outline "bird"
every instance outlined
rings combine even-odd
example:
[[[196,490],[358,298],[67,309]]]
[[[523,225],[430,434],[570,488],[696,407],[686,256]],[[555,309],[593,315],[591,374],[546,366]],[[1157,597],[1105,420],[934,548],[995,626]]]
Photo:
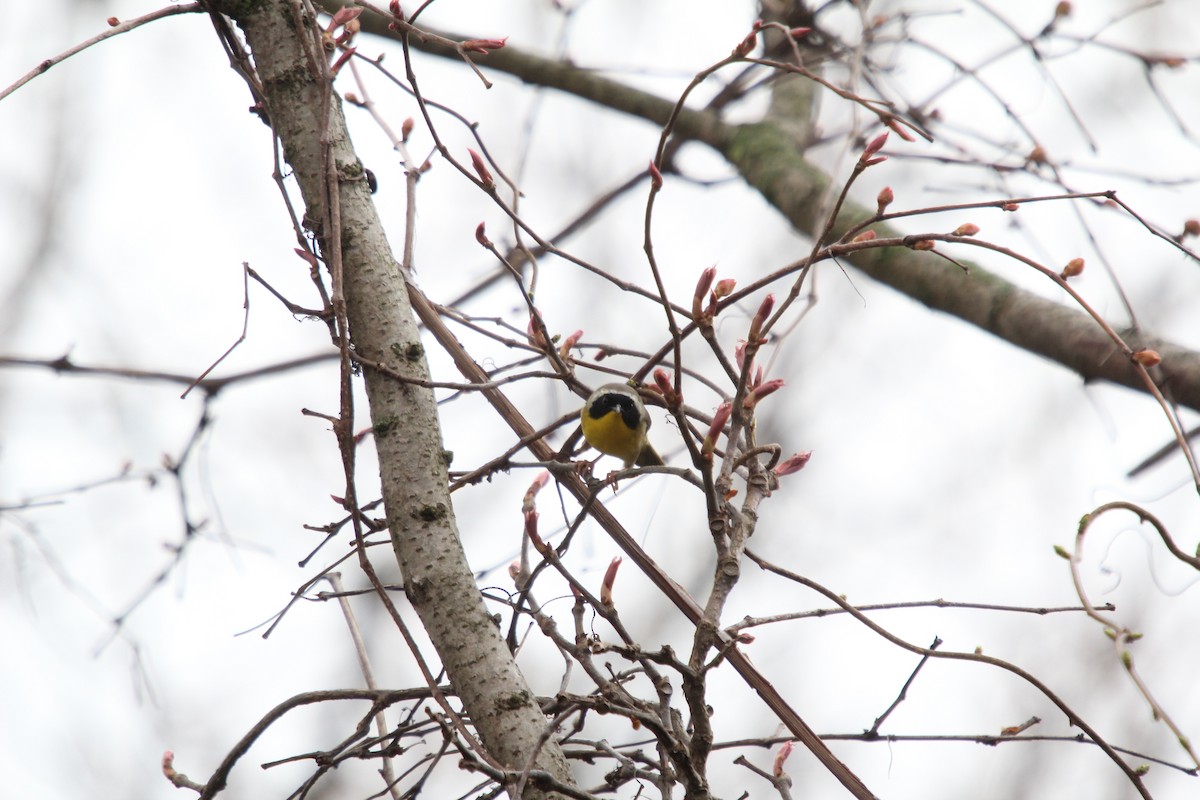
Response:
[[[600,386],[589,397],[581,410],[581,425],[584,438],[594,448],[604,454],[611,455],[622,459],[626,468],[633,466],[662,466],[664,462],[648,441],[647,432],[651,424],[651,419],[637,391],[628,384],[611,383]]]

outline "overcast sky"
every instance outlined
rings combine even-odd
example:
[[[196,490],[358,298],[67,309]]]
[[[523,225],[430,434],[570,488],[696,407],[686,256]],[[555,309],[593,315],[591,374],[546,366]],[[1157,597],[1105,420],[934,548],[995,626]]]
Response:
[[[11,797],[180,798],[158,772],[162,751],[175,750],[179,769],[202,781],[241,735],[273,706],[300,691],[363,685],[340,611],[331,603],[300,602],[265,641],[260,629],[305,581],[348,550],[341,537],[301,568],[321,536],[302,527],[340,519],[341,464],[327,423],[300,410],[337,413],[337,366],[328,360],[223,391],[182,472],[184,493],[160,468],[187,451],[204,406],[178,382],[58,375],[46,369],[0,367],[0,506],[42,501],[0,520],[0,768]],[[1164,520],[1187,552],[1196,548],[1200,500],[1178,455],[1135,480],[1126,471],[1171,438],[1163,412],[1145,395],[1094,384],[831,264],[817,271],[818,304],[779,347],[771,372],[789,387],[764,403],[758,438],[815,455],[766,505],[752,548],[859,604],[939,599],[1040,607],[1078,603],[1055,545],[1071,546],[1078,518],[1108,499],[1140,502]],[[270,137],[204,16],[183,14],[89,49],[0,102],[0,355],[197,376],[241,335],[245,262],[299,304],[319,305],[274,181]],[[1173,0],[1103,27],[1135,2],[1085,2],[1060,28],[1106,47],[1050,47],[1041,66],[1019,49],[979,74],[1046,147],[1074,191],[1115,190],[1145,218],[1173,233],[1200,214],[1200,90],[1193,67],[1154,71],[1169,112],[1121,45],[1149,54],[1196,56],[1200,19],[1188,0]],[[476,122],[494,157],[522,181],[522,214],[545,235],[557,230],[600,194],[646,168],[658,129],[496,76],[489,91],[463,66],[419,57],[423,90]],[[440,2],[427,23],[572,60],[672,98],[744,36],[756,12],[749,2],[586,2],[565,22],[546,3]],[[1119,212],[1061,203],[952,213],[909,222],[908,230],[947,230],[973,221],[985,236],[1054,266],[1085,257],[1079,291],[1115,324],[1129,324],[1113,285],[1119,281],[1145,329],[1198,349],[1200,266]],[[1007,657],[1045,681],[1115,743],[1181,765],[1187,759],[1129,684],[1100,629],[1080,616],[927,609],[883,612],[876,619],[912,643]],[[811,245],[712,154],[690,145],[657,202],[654,243],[673,298],[686,305],[701,269],[745,282],[807,255]],[[1116,603],[1118,622],[1146,633],[1134,655],[1153,692],[1194,740],[1200,735],[1196,578],[1128,517],[1101,525],[1083,563],[1093,601]],[[1128,798],[1132,791],[1110,761],[1075,745],[843,744],[834,748],[881,797],[1019,797],[1025,792]],[[749,654],[820,733],[859,733],[888,706],[917,661],[847,620],[832,618],[758,628]],[[965,80],[937,101],[947,135],[936,143],[889,141],[889,160],[861,177],[854,195],[867,205],[888,184],[903,208],[1061,192],[1045,182],[944,163],[965,150],[1019,166],[1028,137],[977,84]],[[1045,699],[1007,675],[975,665],[933,662],[884,732],[988,735],[1037,715],[1047,736],[1077,733]],[[494,269],[472,234],[481,220],[497,243],[512,243],[500,211],[437,159],[418,191],[417,280],[433,299],[447,302]],[[584,329],[585,340],[649,352],[666,341],[661,312],[551,259],[543,262],[537,299],[553,334]],[[696,492],[656,475],[623,486],[611,507],[682,584],[703,597],[713,558]],[[0,85],[150,4],[52,1],[10,7],[0,36]],[[518,470],[455,496],[463,541],[484,585],[504,586],[520,535],[520,499],[534,473]],[[273,729],[236,772],[227,797],[284,797],[309,774],[304,764],[261,770],[255,765],[330,746],[356,723],[358,707],[310,711]],[[333,351],[323,324],[294,317],[260,287],[251,286],[248,337],[216,371],[219,376]],[[966,2],[873,4],[873,14],[920,8],[909,37],[974,66],[1013,46],[1013,34]],[[649,283],[642,243],[643,185],[563,246],[627,280]],[[511,441],[477,399],[445,403],[444,436],[458,470],[477,466]],[[646,645],[688,646],[683,622],[626,563],[616,603]],[[379,176],[379,209],[399,243],[404,215],[403,167],[367,114],[347,109],[363,161]],[[919,103],[954,79],[953,70],[915,47],[878,49],[889,96]],[[829,602],[748,567],[725,620],[829,606]],[[732,676],[717,672],[713,699],[722,739],[772,735],[777,725]],[[401,642],[369,599],[356,605],[389,688],[420,683]],[[845,103],[825,96],[817,161],[842,182],[859,152],[841,137],[855,118]],[[537,425],[573,410],[575,398],[545,384],[511,390]],[[570,566],[597,583],[615,548],[599,529],[582,530]],[[525,326],[520,296],[507,285],[466,304],[466,312]],[[562,661],[534,641],[522,663],[539,693],[556,691]],[[407,96],[364,67],[368,88],[393,126],[415,113]],[[769,795],[727,756],[713,761],[721,796]],[[1155,765],[1147,782],[1159,800],[1195,797],[1197,780]],[[1049,297],[1054,287],[1014,262],[953,251]],[[840,796],[811,760],[798,752],[791,763],[798,791]],[[1023,34],[1037,33],[1054,4],[1013,2],[1002,10]],[[677,431],[660,415],[650,433],[658,450],[684,465]],[[718,329],[730,352],[754,310],[753,303],[725,314]],[[400,48],[364,38],[359,49],[402,74]],[[365,766],[333,777],[357,797],[379,788]],[[472,144],[469,133],[444,117],[437,120],[456,154]],[[378,494],[368,445],[359,464],[360,485]],[[513,355],[475,343],[480,361],[505,364]],[[458,380],[445,358],[432,354],[435,377]],[[718,400],[696,387],[688,402],[710,410]],[[411,151],[425,157],[431,140],[418,125]],[[557,499],[545,494],[542,524],[553,527]],[[763,106],[749,101],[732,118],[753,120]],[[180,559],[185,517],[198,528]],[[346,584],[364,585],[348,563]]]

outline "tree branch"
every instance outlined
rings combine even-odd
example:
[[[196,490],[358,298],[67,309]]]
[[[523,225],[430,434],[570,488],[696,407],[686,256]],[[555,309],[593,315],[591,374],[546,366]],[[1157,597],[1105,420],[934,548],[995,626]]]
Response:
[[[306,225],[313,229],[334,279],[334,305],[343,293],[354,353],[417,381],[403,383],[370,368],[364,371],[387,515],[408,598],[416,610],[487,752],[478,755],[509,770],[520,770],[531,762],[562,784],[571,784],[571,774],[557,740],[539,741],[546,721],[480,596],[458,536],[433,390],[421,386],[430,376],[401,269],[394,258],[346,127],[339,95],[331,89],[324,51],[313,57],[313,41],[320,38],[317,22],[297,1],[281,0],[247,3],[213,0],[209,7],[236,20],[250,46],[266,112],[304,198]],[[530,787],[525,797],[536,798],[559,796]],[[349,426],[353,420],[340,419],[338,425]]]

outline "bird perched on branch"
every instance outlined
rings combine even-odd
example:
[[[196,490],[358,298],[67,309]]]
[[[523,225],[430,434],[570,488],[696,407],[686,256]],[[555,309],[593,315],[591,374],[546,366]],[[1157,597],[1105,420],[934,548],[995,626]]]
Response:
[[[651,466],[662,466],[664,462],[648,441],[647,432],[651,424],[651,419],[637,391],[627,384],[611,383],[597,388],[589,397],[581,411],[581,424],[584,437],[589,444],[602,453],[621,458],[627,469],[635,464],[642,467]]]

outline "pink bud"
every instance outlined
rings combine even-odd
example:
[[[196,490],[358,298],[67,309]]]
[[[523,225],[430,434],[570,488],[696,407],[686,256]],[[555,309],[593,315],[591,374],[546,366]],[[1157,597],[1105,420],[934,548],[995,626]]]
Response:
[[[853,242],[865,242],[875,240],[878,236],[874,230],[864,230],[851,240]]]
[[[871,141],[866,147],[861,155],[860,160],[868,159],[878,153],[886,143],[889,135],[886,131]]]
[[[717,281],[713,291],[713,295],[715,299],[719,300],[732,294],[736,286],[736,279],[728,278]]]
[[[338,9],[332,18],[327,30],[331,31],[343,26],[349,22],[356,19],[362,13],[364,9],[360,7],[345,6]]]
[[[657,165],[652,160],[649,165],[649,171],[651,178],[651,186],[653,191],[657,191],[661,189],[663,185],[663,176]]]
[[[933,240],[924,239],[915,241],[910,244],[911,249],[918,251],[929,251],[934,249],[935,245]]]
[[[790,37],[794,39],[799,39],[811,32],[811,27],[797,27],[789,30],[788,32]]]
[[[533,510],[535,506],[535,498],[542,488],[546,486],[551,474],[547,471],[543,471],[532,481],[523,498],[522,505],[522,512],[527,513]]]
[[[400,4],[398,0],[391,0],[389,4],[389,10],[393,17],[397,19],[404,20],[405,18]]]
[[[1067,263],[1060,274],[1060,277],[1064,280],[1080,275],[1084,269],[1084,259],[1080,258],[1074,258]]]
[[[492,243],[485,233],[485,222],[480,222],[475,231],[475,237],[478,243],[485,247],[489,248],[492,247]]]
[[[731,413],[731,403],[727,401],[719,405],[714,415],[713,420],[702,444],[702,455],[710,460],[715,449],[717,439],[722,433]]]
[[[735,347],[735,362],[740,370],[743,368],[747,347],[747,342],[743,340],[740,340]]]
[[[885,186],[877,196],[877,212],[880,216],[885,212],[886,208],[893,202],[894,198],[893,190],[889,186]]]
[[[546,543],[540,536],[538,529],[539,514],[535,510],[531,510],[524,513],[524,532],[536,550],[540,553],[544,553],[548,547]]]
[[[681,396],[675,391],[670,374],[661,368],[656,368],[653,372],[653,378],[655,386],[663,397],[665,403],[668,408],[673,409],[680,407],[682,400]]]
[[[1161,363],[1162,359],[1160,354],[1155,350],[1147,348],[1143,348],[1134,352],[1131,359],[1136,363],[1144,367],[1151,367],[1156,366]]]
[[[793,743],[789,740],[782,744],[776,754],[773,765],[773,775],[781,778],[784,773],[783,767],[793,748]]]
[[[774,298],[773,294],[768,293],[764,298],[750,325],[749,334],[749,341],[755,343],[760,343],[761,339],[762,329],[771,313],[774,303]]]
[[[611,606],[613,602],[612,597],[614,584],[618,569],[623,559],[619,556],[612,559],[606,571],[602,582],[600,596],[601,603],[606,606]]]
[[[693,319],[698,321],[702,315],[702,304],[705,296],[711,287],[714,281],[716,273],[715,266],[704,269],[699,279],[693,296],[692,307]]]
[[[748,408],[754,407],[758,402],[782,388],[785,384],[785,381],[781,379],[772,379],[772,380],[760,383],[753,388],[746,396],[744,402],[744,406]]]
[[[1017,211],[1020,207],[1020,205],[1016,203],[1009,202],[1002,205],[1002,210],[1009,212],[1013,212]]]
[[[115,27],[120,26],[121,22],[119,18],[115,16],[110,16],[112,17],[107,18],[106,23],[111,27]]]
[[[967,237],[975,236],[980,230],[978,226],[972,223],[964,223],[954,230],[953,235]]]
[[[543,328],[540,317],[536,311],[530,313],[529,322],[527,326],[527,337],[530,344],[535,347],[543,350],[547,344],[542,332]]]
[[[734,49],[733,54],[738,57],[743,58],[747,56],[754,50],[757,43],[757,29],[755,29],[742,40]]]
[[[309,265],[311,269],[316,269],[318,265],[318,261],[315,255],[307,250],[300,248],[294,248],[294,252]]]
[[[559,352],[560,356],[564,361],[569,359],[570,350],[578,343],[583,334],[583,330],[577,330],[565,338],[559,348]]]
[[[812,451],[801,451],[790,456],[776,465],[773,471],[776,475],[780,477],[798,472],[806,466],[812,455]]]
[[[475,150],[468,148],[472,165],[480,180],[484,187],[490,190],[494,188],[495,182],[489,171],[483,158]]]
[[[892,116],[885,116],[882,121],[893,131],[897,133],[900,137],[906,141],[911,142],[915,141],[915,137],[909,132],[907,128],[903,126],[897,118]]]
[[[353,57],[356,52],[356,48],[351,47],[342,51],[337,59],[331,67],[331,74],[336,75],[344,65],[348,61]]]
[[[497,39],[472,39],[461,42],[463,49],[467,51],[480,53],[485,55],[490,51],[504,48],[508,37]]]
[[[408,117],[403,122],[401,128],[401,138],[406,144],[413,130],[415,124],[412,117]]]

